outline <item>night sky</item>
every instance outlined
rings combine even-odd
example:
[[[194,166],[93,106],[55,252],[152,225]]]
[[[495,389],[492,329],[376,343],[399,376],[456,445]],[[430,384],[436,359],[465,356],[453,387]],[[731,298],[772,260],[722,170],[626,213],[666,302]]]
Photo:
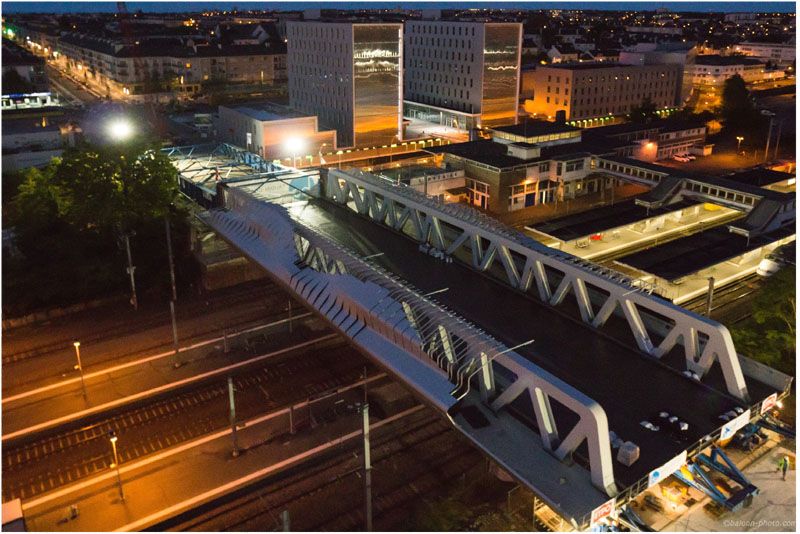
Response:
[[[228,10],[236,6],[239,10],[258,9],[268,9],[293,10],[325,7],[330,8],[352,9],[377,7],[392,8],[400,5],[404,8],[427,9],[497,8],[528,9],[594,9],[617,10],[653,10],[657,8],[668,8],[673,11],[715,12],[795,12],[795,2],[697,2],[669,1],[647,2],[492,2],[403,2],[396,1],[380,2],[215,2],[125,2],[129,13],[140,9],[145,12],[172,12],[199,11],[203,9],[213,9]],[[40,12],[60,13],[79,12],[117,12],[116,2],[52,2],[48,1],[12,2],[2,1],[1,11],[10,13],[17,12],[29,13]]]

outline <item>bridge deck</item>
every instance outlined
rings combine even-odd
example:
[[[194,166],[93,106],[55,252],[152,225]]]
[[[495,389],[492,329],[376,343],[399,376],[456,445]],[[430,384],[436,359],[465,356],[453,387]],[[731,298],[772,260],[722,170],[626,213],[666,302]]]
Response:
[[[717,417],[740,403],[724,393],[690,379],[661,363],[568,317],[461,264],[448,264],[419,252],[417,244],[409,239],[343,208],[324,201],[313,201],[307,205],[294,207],[291,214],[300,222],[320,231],[363,256],[384,253],[370,260],[413,284],[424,293],[449,288],[434,298],[465,317],[507,346],[513,346],[534,338],[536,343],[520,349],[518,353],[590,396],[605,409],[611,429],[623,440],[635,442],[641,449],[640,459],[630,467],[614,462],[615,476],[620,490],[632,484],[723,424]],[[648,431],[638,423],[654,416],[664,410],[690,424],[683,441],[670,438],[666,433]],[[555,421],[565,423],[564,410],[553,406]],[[761,385],[758,396],[770,388]]]

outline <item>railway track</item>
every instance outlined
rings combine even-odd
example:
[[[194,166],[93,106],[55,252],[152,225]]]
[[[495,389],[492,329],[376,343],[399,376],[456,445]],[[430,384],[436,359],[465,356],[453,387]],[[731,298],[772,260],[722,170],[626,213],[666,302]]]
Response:
[[[166,524],[169,531],[240,531],[281,530],[280,513],[288,509],[293,530],[318,531],[364,530],[362,459],[358,441],[335,456],[305,467],[280,480],[262,482],[245,493],[216,504],[212,509],[197,512],[194,516]],[[373,517],[378,519],[388,514],[396,514],[399,509],[463,473],[481,461],[480,453],[465,443],[447,423],[425,410],[398,422],[394,428],[372,439],[371,451],[373,470]]]
[[[270,283],[267,287],[248,287],[212,300],[204,301],[193,301],[178,308],[178,325],[182,321],[236,305],[223,328],[236,329],[244,327],[256,321],[262,321],[266,318],[276,318],[284,315],[283,306],[277,305],[285,291]],[[81,337],[81,343],[87,345],[97,344],[105,340],[127,336],[170,325],[171,319],[168,311],[161,311],[150,314],[146,319],[126,320]],[[2,361],[3,365],[14,363],[63,351],[72,351],[73,337],[68,337],[21,351],[3,354]],[[199,322],[199,328],[194,328],[191,335],[182,337],[182,342],[186,342],[221,331],[218,322]],[[146,346],[139,346],[124,355],[114,351],[112,359],[152,350],[171,344],[171,337]],[[267,316],[263,315],[264,309],[273,309],[277,307],[281,310]],[[106,360],[97,360],[98,364]]]
[[[30,442],[2,447],[2,489],[4,502],[16,498],[26,499],[107,469],[113,461],[108,436],[111,429],[117,432],[120,463],[127,462],[229,426],[227,382],[218,380],[190,390],[105,417],[80,428],[53,434]],[[234,377],[238,418],[243,420],[276,410],[326,391],[356,382],[362,375],[366,364],[364,359],[341,341],[332,346],[298,357],[286,355]]]
[[[712,301],[711,313],[718,310],[752,294],[760,288],[763,282],[761,277],[754,273],[724,286],[715,289]],[[706,294],[686,302],[681,306],[696,313],[704,314],[706,305]]]

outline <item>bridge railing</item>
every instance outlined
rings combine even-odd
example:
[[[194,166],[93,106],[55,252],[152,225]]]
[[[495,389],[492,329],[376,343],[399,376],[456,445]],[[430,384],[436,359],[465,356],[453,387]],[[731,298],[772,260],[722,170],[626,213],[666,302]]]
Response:
[[[569,293],[573,293],[582,320],[594,328],[602,328],[614,312],[624,317],[640,351],[659,359],[681,342],[684,348],[686,369],[704,377],[716,360],[720,362],[729,393],[744,401],[748,400],[747,389],[730,333],[724,326],[688,311],[653,295],[658,289],[654,283],[630,277],[608,268],[538,243],[465,205],[440,203],[408,188],[395,186],[385,180],[360,170],[347,172],[333,169],[329,171],[324,194],[330,200],[353,209],[362,215],[406,234],[423,244],[434,248],[443,256],[469,262],[463,257],[471,258],[473,267],[486,273],[497,259],[503,268],[493,274],[517,290],[527,292],[535,287],[541,300],[552,306],[559,306]],[[656,335],[662,338],[660,343],[653,342]]]

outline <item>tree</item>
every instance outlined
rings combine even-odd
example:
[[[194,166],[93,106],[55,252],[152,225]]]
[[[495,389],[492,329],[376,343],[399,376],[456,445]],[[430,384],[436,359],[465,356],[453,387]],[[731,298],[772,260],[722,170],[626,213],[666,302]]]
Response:
[[[126,143],[104,146],[86,144],[66,150],[53,176],[53,184],[57,192],[58,214],[64,221],[81,229],[92,229],[122,232],[128,232],[139,224],[165,216],[177,193],[177,171],[166,156],[160,153],[158,143],[141,140],[135,140]]]
[[[39,308],[65,304],[123,290],[127,282],[124,269],[125,257],[118,245],[119,235],[135,230],[138,236],[130,241],[136,260],[137,287],[143,292],[149,287],[168,284],[165,247],[152,248],[152,243],[164,240],[163,218],[169,214],[177,193],[177,171],[159,150],[158,144],[142,140],[134,140],[121,144],[106,146],[84,144],[65,150],[61,160],[55,159],[43,170],[28,169],[17,194],[4,211],[4,226],[13,227],[16,235],[15,245],[22,255],[3,262],[3,308],[5,313],[18,314]]]
[[[721,98],[722,102],[718,112],[726,134],[730,136],[744,136],[752,139],[754,131],[758,133],[764,128],[765,122],[763,116],[756,110],[745,83],[741,76],[735,75],[725,81]]]
[[[761,289],[752,306],[753,313],[751,318],[731,328],[731,333],[738,351],[760,362],[793,375],[795,370],[796,336],[796,292],[795,267],[786,266],[770,278]]]
[[[655,118],[657,118],[656,107],[655,102],[654,104],[648,95],[642,101],[640,105],[632,107],[630,112],[627,119],[631,122],[640,123],[645,123],[649,122]]]

